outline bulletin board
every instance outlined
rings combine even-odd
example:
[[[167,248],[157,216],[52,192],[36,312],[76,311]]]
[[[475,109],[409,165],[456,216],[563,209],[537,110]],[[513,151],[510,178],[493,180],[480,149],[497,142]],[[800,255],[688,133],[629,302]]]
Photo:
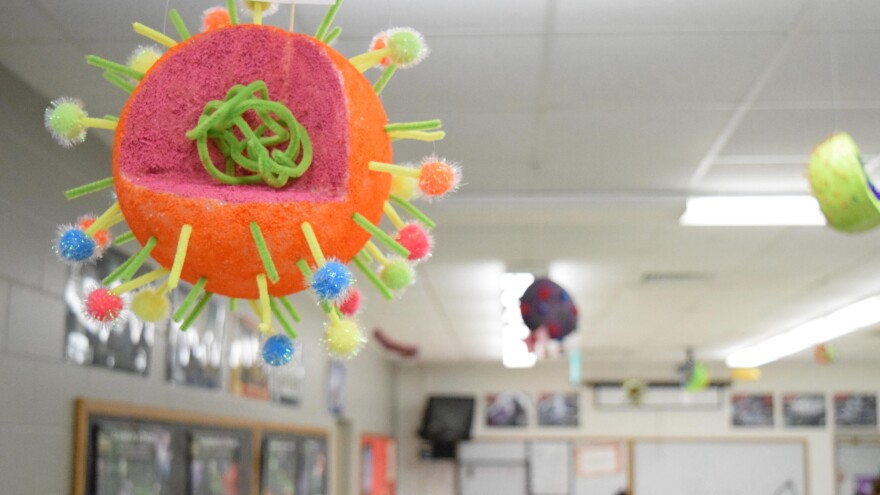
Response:
[[[140,493],[148,486],[151,493],[182,495],[202,495],[214,493],[230,493],[257,495],[262,493],[324,495],[328,492],[329,444],[327,431],[323,429],[256,421],[85,399],[77,399],[76,404],[73,480],[71,494],[76,495],[98,495],[106,493]]]

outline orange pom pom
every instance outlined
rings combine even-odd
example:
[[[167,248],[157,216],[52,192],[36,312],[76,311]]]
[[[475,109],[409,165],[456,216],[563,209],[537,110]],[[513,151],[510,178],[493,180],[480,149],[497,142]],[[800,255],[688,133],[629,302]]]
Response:
[[[432,156],[427,158],[423,162],[419,178],[419,187],[424,195],[431,197],[441,196],[455,189],[460,181],[460,173],[455,165]]]
[[[97,231],[92,237],[100,250],[104,250],[110,245],[111,237],[109,230],[105,229]],[[83,217],[78,221],[77,225],[80,229],[85,230],[95,222],[95,217]]]
[[[213,8],[206,9],[203,14],[203,26],[202,31],[204,32],[231,26],[231,21],[230,16],[226,8],[222,7],[211,7]]]

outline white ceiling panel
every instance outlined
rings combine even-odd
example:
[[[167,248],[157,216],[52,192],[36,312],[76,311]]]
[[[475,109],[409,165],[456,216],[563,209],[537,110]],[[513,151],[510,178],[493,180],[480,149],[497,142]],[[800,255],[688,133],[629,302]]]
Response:
[[[432,53],[417,67],[398,71],[383,93],[383,101],[388,101],[388,109],[395,115],[399,113],[421,115],[441,110],[445,113],[493,112],[498,113],[534,110],[537,100],[543,42],[540,37],[493,36],[489,37],[444,37],[427,39]],[[363,47],[367,40],[342,40],[338,47],[341,53],[352,56],[365,51]],[[379,76],[378,72],[374,70],[367,74],[372,80]]]
[[[880,17],[880,4],[872,0],[814,0],[814,7],[809,11],[805,24],[805,29],[826,31],[869,30],[876,30],[878,27],[875,20]]]
[[[789,27],[806,0],[777,0],[770,2],[762,0],[716,0],[709,2],[701,0],[619,0],[612,2],[600,2],[576,0],[558,0],[557,30],[564,33],[589,31],[660,30],[678,31],[685,30],[783,30]]]
[[[783,36],[774,34],[705,34],[671,35],[607,35],[562,37],[555,42],[548,78],[548,88],[553,107],[619,108],[660,106],[668,110],[670,106],[695,106],[737,102],[744,98],[762,70],[782,44]]]
[[[730,112],[719,110],[636,108],[616,110],[567,112],[554,112],[548,115],[539,147],[540,173],[531,180],[534,185],[546,189],[616,191],[666,190],[679,191],[685,189],[689,178],[730,116]]]

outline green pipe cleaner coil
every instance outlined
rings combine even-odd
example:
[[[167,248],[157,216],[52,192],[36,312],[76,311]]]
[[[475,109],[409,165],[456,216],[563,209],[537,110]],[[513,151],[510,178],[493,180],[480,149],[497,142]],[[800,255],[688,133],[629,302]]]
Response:
[[[227,184],[253,184],[262,182],[274,188],[282,188],[291,179],[299,178],[309,169],[313,156],[311,141],[306,130],[294,117],[291,111],[282,103],[270,100],[265,82],[258,79],[247,86],[236,85],[229,90],[224,100],[213,100],[206,104],[196,126],[187,132],[187,138],[195,141],[201,161],[207,172],[218,181]],[[213,163],[208,148],[209,138],[226,158],[222,169]],[[256,121],[255,129],[245,118],[246,113]]]

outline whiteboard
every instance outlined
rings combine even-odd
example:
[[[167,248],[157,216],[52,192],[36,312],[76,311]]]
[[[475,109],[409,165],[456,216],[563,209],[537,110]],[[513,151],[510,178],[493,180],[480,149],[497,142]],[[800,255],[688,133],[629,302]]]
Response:
[[[531,495],[569,495],[570,478],[571,446],[567,441],[535,441],[530,444],[529,459],[529,471],[530,491]]]
[[[804,444],[800,441],[759,441],[755,442],[735,441],[636,441],[634,448],[634,494],[647,495],[804,495],[805,477],[805,461]]]
[[[479,462],[463,463],[459,465],[460,495],[488,495],[492,494],[515,495],[528,495],[527,488],[527,481],[526,462],[517,463],[513,462],[501,463],[489,463]]]

